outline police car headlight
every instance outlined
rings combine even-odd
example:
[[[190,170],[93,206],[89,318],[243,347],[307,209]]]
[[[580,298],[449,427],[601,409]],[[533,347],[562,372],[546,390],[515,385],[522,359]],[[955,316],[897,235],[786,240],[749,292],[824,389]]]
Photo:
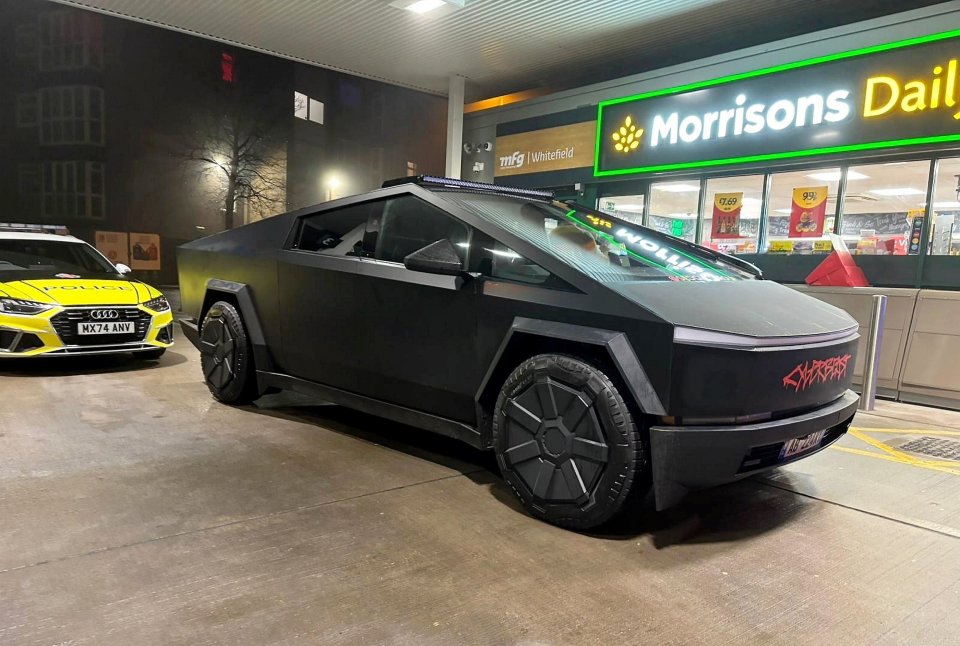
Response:
[[[27,315],[37,314],[52,309],[55,305],[17,299],[5,298],[0,298],[0,313]]]
[[[155,312],[165,312],[171,309],[168,301],[163,295],[143,303],[143,306]]]

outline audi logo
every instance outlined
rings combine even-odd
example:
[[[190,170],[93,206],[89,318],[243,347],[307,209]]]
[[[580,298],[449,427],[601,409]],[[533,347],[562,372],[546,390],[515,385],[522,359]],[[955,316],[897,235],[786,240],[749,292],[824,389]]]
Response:
[[[115,319],[119,318],[120,314],[118,310],[92,310],[90,313],[90,318],[94,320],[108,320]]]

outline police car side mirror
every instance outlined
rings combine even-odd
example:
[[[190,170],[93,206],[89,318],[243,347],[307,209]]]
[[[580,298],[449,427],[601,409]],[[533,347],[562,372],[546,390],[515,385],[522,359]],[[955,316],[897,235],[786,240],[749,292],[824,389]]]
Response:
[[[132,273],[132,269],[127,265],[123,263],[117,263],[115,266],[118,272],[122,275],[124,275]]]
[[[410,270],[434,274],[459,276],[464,272],[463,263],[452,243],[447,239],[442,239],[426,246],[404,257],[404,267]]]

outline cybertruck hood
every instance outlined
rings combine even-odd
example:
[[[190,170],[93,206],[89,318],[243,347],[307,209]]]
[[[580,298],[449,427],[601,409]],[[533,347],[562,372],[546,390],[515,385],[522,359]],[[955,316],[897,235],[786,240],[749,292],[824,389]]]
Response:
[[[668,282],[622,283],[608,285],[615,291],[663,319],[679,327],[761,339],[792,339],[800,337],[851,333],[857,329],[858,323],[844,311],[792,289],[770,281],[753,280],[718,282]]]

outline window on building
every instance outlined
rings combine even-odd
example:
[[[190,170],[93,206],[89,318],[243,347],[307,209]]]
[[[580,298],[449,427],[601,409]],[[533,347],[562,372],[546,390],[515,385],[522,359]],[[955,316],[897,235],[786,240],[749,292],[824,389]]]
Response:
[[[655,183],[651,185],[649,215],[647,226],[661,232],[695,242],[700,192],[700,184],[698,180]]]
[[[707,182],[701,241],[705,246],[728,253],[757,253],[763,192],[764,175],[751,175],[712,179]]]
[[[853,166],[849,168],[846,189],[843,198],[840,220],[840,233],[851,253],[878,255],[903,255],[919,253],[919,237],[911,244],[914,230],[919,232],[926,210],[926,195],[931,161],[911,161]]]
[[[41,168],[39,164],[20,164],[18,167],[18,194],[22,197],[35,196],[41,194]]]
[[[323,126],[324,120],[324,103],[312,98],[301,92],[294,92],[294,116],[301,119],[312,121]]]
[[[38,97],[36,93],[26,93],[17,95],[16,116],[16,125],[19,127],[35,127],[38,122]]]
[[[42,88],[39,93],[40,131],[40,143],[46,145],[81,144],[102,145],[104,136],[103,120],[104,116],[103,93],[101,88],[86,86],[61,86]]]
[[[773,253],[826,253],[833,248],[827,235],[833,232],[837,205],[837,194],[843,169],[834,167],[771,174],[766,229],[766,251]],[[847,190],[858,191],[865,176],[852,172],[848,177]]]
[[[642,224],[645,197],[641,193],[640,195],[606,196],[598,198],[597,208],[602,212],[615,216],[627,221],[637,224]]]
[[[37,28],[35,24],[30,24],[26,25],[17,25],[15,32],[15,57],[22,60],[31,60],[36,58],[38,49],[37,36]]]
[[[77,161],[45,162],[42,167],[41,196],[41,214],[46,217],[73,218],[104,218],[104,184],[103,165],[97,162]]]
[[[931,208],[930,245],[930,253],[934,255],[953,255],[960,256],[960,158],[954,157],[939,160]]]
[[[102,65],[102,22],[100,16],[91,13],[68,10],[47,12],[40,15],[39,20],[38,40],[40,60],[39,67],[42,71],[64,70],[89,68],[100,69]]]

